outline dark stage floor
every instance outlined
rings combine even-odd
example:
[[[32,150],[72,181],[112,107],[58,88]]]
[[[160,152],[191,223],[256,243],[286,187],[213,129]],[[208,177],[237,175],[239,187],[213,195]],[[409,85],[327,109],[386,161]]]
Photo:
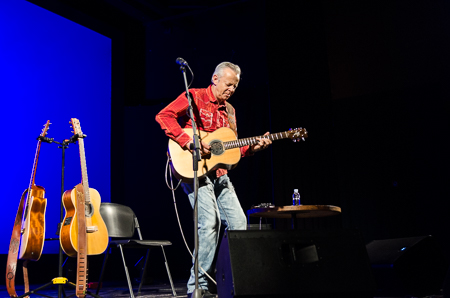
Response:
[[[140,295],[137,295],[137,287],[134,288],[134,293],[135,297],[146,298],[151,298],[156,297],[160,298],[165,297],[173,297],[170,284],[160,284],[156,285],[149,285],[143,286]],[[130,295],[126,284],[119,284],[107,283],[101,291],[100,290],[99,296],[103,298],[122,297],[130,297]],[[58,297],[58,289],[55,285],[39,291],[38,293],[46,296],[41,296],[37,294],[31,294],[30,297]],[[187,297],[186,292],[186,282],[177,282],[175,285],[176,297],[181,297],[179,298]],[[62,297],[75,297],[75,291],[72,287],[64,286],[66,296],[62,295]],[[9,297],[5,287],[0,285],[0,298]],[[387,297],[383,296],[383,298],[416,298],[413,296],[394,296]],[[23,286],[17,286],[16,289],[19,295],[23,295]],[[443,298],[443,295],[431,295],[433,296],[420,297],[423,298]],[[31,289],[36,289],[42,285],[30,286]],[[91,292],[95,294],[95,289],[90,289]],[[88,295],[85,297],[94,297],[89,295]],[[382,298],[380,297],[373,297],[376,298]]]
[[[137,295],[137,287],[134,288],[134,294],[136,297],[147,298],[151,298],[156,297],[160,298],[165,297],[173,297],[173,296],[170,284],[159,284],[157,285],[146,285],[142,287],[140,296]],[[130,294],[127,285],[122,283],[119,284],[107,283],[99,293],[99,296],[103,298],[122,297],[130,297]],[[31,294],[30,297],[58,297],[58,287],[53,285],[38,292],[40,294],[46,296],[41,296],[37,294]],[[187,297],[186,292],[186,282],[174,284],[177,295],[176,297],[181,297],[179,298]],[[75,289],[65,285],[64,290],[66,296],[62,295],[61,297],[75,297]],[[9,297],[7,292],[5,286],[0,286],[0,298]],[[23,295],[24,291],[23,286],[17,285],[16,290],[18,295]],[[31,291],[43,285],[34,285],[29,287]],[[96,289],[90,289],[88,290],[95,294]],[[92,297],[94,296],[88,295],[85,297]]]

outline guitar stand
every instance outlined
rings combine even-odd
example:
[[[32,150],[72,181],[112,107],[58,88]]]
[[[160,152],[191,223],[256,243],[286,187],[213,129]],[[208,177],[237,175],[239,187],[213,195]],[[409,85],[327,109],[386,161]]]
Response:
[[[62,296],[67,297],[76,296],[74,295],[67,296],[64,290],[64,285],[67,285],[76,288],[76,284],[69,282],[67,278],[63,276],[63,251],[61,246],[59,246],[59,264],[58,277],[54,278],[48,283],[41,286],[22,295],[16,298],[21,298],[29,296],[31,294],[33,294],[44,297],[52,297],[37,292],[52,285],[58,285],[58,298],[61,298]],[[67,139],[60,143],[56,141],[52,138],[48,138],[40,136],[38,137],[41,141],[49,143],[55,143],[59,145],[58,148],[62,148],[62,157],[61,192],[61,199],[64,192],[64,180],[65,158],[65,151],[70,143],[76,143],[78,136],[76,138],[74,134],[68,141]],[[60,222],[58,225],[58,229],[56,234],[59,236],[60,227],[64,217],[64,210],[63,205],[61,200],[60,207]],[[101,296],[94,294],[89,291],[86,291],[86,294],[96,298],[101,298]],[[59,238],[48,238],[44,241],[59,240]]]
[[[56,277],[50,282],[26,293],[22,295],[17,297],[17,298],[21,298],[29,296],[30,294],[34,294],[39,296],[52,298],[51,296],[45,295],[37,292],[39,291],[50,286],[54,285],[58,285],[58,297],[62,297],[60,293],[63,293],[64,297],[70,297],[75,296],[75,294],[68,296],[66,296],[63,286],[66,285],[76,288],[76,284],[69,282],[67,278],[63,277]],[[99,296],[90,292],[91,291],[86,291],[86,294],[90,295],[97,298],[101,298],[101,296]],[[50,240],[54,240],[56,239],[52,239]]]

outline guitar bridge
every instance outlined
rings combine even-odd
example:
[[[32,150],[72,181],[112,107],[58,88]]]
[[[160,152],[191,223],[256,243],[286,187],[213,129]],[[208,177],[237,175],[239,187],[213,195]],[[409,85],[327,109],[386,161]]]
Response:
[[[88,226],[90,227],[86,227],[86,232],[89,233],[93,233],[98,231],[98,227],[96,226]]]

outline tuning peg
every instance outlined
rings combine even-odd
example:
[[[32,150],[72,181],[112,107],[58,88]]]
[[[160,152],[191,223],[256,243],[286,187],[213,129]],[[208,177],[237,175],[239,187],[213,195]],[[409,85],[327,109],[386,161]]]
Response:
[[[302,137],[302,141],[305,141],[305,139],[306,138]]]
[[[297,142],[297,139],[293,139],[293,142]]]

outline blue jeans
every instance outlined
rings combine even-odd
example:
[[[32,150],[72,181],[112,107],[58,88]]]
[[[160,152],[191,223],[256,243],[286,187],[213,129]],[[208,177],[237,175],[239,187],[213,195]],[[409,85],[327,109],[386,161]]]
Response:
[[[247,226],[245,214],[241,206],[229,177],[225,175],[215,179],[215,173],[199,181],[198,198],[198,226],[199,248],[198,256],[199,270],[199,288],[208,290],[208,282],[207,277],[200,268],[201,266],[211,276],[214,270],[212,266],[219,238],[220,226],[221,223],[225,224],[227,229],[232,230],[245,230]],[[194,208],[194,191],[193,184],[182,183],[182,187],[188,196],[192,207]],[[194,266],[192,266],[190,278],[187,285],[189,294],[195,290],[195,283]]]

